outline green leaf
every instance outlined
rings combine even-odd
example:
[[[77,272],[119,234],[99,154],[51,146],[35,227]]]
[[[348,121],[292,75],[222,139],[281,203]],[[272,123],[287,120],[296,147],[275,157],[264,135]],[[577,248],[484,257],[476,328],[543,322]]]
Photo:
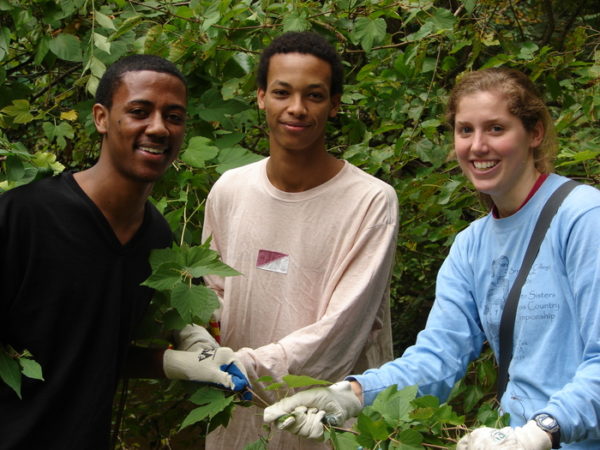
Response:
[[[221,174],[227,170],[238,167],[258,161],[264,158],[264,157],[251,152],[239,146],[234,146],[236,147],[224,148],[219,154],[219,163],[216,168],[217,173]]]
[[[158,268],[153,268],[153,273],[141,284],[157,290],[169,290],[174,288],[182,279],[182,269],[181,265],[175,262],[162,263]]]
[[[398,392],[396,385],[392,385],[378,394],[373,403],[372,408],[378,412],[390,423],[394,423],[400,420],[406,421],[408,418],[409,413],[413,408],[410,402],[415,399],[417,394],[417,386],[408,386]]]
[[[18,100],[13,100],[12,105],[4,107],[1,111],[12,117],[15,123],[21,124],[30,122],[33,120],[33,116],[31,113],[31,109],[30,105],[28,101],[23,99],[16,99]]]
[[[423,448],[421,445],[423,441],[423,435],[419,432],[415,430],[411,429],[407,429],[402,431],[397,435],[397,439],[402,445],[398,448],[404,450],[420,450]]]
[[[187,164],[193,167],[200,168],[205,168],[205,162],[212,159],[217,156],[219,149],[215,146],[211,144],[212,140],[201,136],[191,137],[188,146],[181,155],[181,159]]]
[[[114,24],[112,19],[102,13],[98,11],[94,11],[94,17],[97,23],[102,27],[109,29],[116,30],[116,28]]]
[[[210,319],[212,314],[220,305],[217,296],[214,291],[205,286],[189,285],[179,282],[171,292],[171,303],[173,307],[177,309],[182,318],[189,323],[193,322],[195,317],[202,323],[207,323]]]
[[[94,45],[99,49],[109,54],[111,53],[111,44],[108,40],[108,38],[98,33],[93,33],[93,35]]]
[[[299,14],[291,13],[292,14],[285,15],[282,22],[283,26],[283,32],[296,31],[300,32],[310,30],[311,26],[310,22],[307,20],[305,11]]]
[[[195,393],[191,398],[197,398],[197,394],[204,396],[210,401],[204,401],[200,407],[194,409],[186,416],[179,429],[180,430],[205,419],[212,419],[217,414],[225,409],[234,401],[235,397],[231,396],[226,397],[223,392],[214,389],[207,391],[203,389],[202,394]],[[210,394],[211,391],[221,395]]]
[[[436,8],[436,9],[432,17],[432,21],[435,26],[436,31],[452,30],[457,19],[449,10],[442,8]]]
[[[22,373],[29,378],[40,380],[44,380],[41,365],[34,360],[29,358],[23,357],[19,359],[19,363],[22,369]]]
[[[11,37],[10,30],[8,27],[0,27],[0,61],[4,60],[5,56],[8,54]]]
[[[21,373],[19,363],[8,355],[1,347],[0,349],[0,377],[10,388],[14,390],[18,397],[21,398]]]
[[[293,375],[289,374],[282,377],[283,381],[287,384],[288,387],[293,388],[307,387],[315,385],[331,385],[331,382],[323,380],[316,379],[312,377],[303,375]]]
[[[131,17],[130,17],[123,21],[115,32],[108,37],[109,42],[116,40],[135,27],[144,20],[144,15],[136,15]]]
[[[81,44],[78,38],[73,35],[65,33],[61,33],[49,42],[49,50],[61,59],[74,62],[82,62],[82,53]]]
[[[386,35],[386,30],[387,26],[385,20],[381,18],[372,19],[368,17],[359,17],[355,23],[355,28],[351,35],[355,42],[360,42],[361,46],[366,52],[370,51],[375,43],[378,43],[383,41]]]

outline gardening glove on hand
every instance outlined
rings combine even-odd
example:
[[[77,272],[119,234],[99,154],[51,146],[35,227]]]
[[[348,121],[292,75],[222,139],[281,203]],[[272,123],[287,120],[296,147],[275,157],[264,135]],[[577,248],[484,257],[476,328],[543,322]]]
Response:
[[[461,450],[550,450],[552,446],[551,437],[532,420],[527,422],[524,426],[515,428],[507,427],[500,429],[481,427],[466,435],[458,442],[456,449]]]
[[[187,351],[167,349],[164,353],[163,360],[163,369],[168,379],[185,380],[215,384],[236,391],[240,391],[249,387],[249,382],[243,366],[236,357],[234,351],[227,347],[221,347],[212,349],[204,349],[200,351]]]
[[[208,331],[206,328],[195,324],[188,324],[183,329],[179,330],[174,333],[174,338],[177,350],[192,351],[196,351],[216,349],[220,346],[214,338]]]
[[[283,417],[282,427],[293,433],[306,438],[319,439],[323,433],[323,417],[329,425],[340,426],[351,417],[357,416],[362,408],[362,404],[353,391],[349,381],[342,381],[325,388],[316,388],[304,391],[282,400],[264,409],[264,421],[268,423]],[[293,417],[293,421],[288,417]]]

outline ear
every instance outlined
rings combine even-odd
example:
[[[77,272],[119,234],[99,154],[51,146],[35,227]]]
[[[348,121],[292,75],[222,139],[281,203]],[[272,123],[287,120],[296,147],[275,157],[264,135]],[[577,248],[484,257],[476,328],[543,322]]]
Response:
[[[341,102],[341,94],[336,94],[332,96],[331,96],[330,100],[331,106],[329,114],[329,117],[332,118],[336,116],[340,108]]]
[[[530,134],[531,141],[530,142],[530,148],[537,148],[541,144],[543,140],[545,135],[545,131],[544,126],[541,120],[539,120],[531,131]]]
[[[108,131],[108,122],[109,110],[102,104],[97,103],[93,105],[92,112],[93,117],[96,128],[99,134],[106,134]]]
[[[264,89],[260,88],[258,88],[257,91],[257,101],[259,108],[259,109],[264,110],[265,108],[264,98],[266,93]]]

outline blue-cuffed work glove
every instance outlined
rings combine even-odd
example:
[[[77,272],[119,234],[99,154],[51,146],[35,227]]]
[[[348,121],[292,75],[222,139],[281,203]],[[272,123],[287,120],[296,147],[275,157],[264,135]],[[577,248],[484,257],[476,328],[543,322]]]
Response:
[[[243,366],[236,356],[234,351],[227,347],[212,348],[199,351],[187,351],[167,349],[164,353],[163,360],[163,369],[168,379],[185,380],[215,384],[236,391],[241,391],[249,387],[249,382]]]
[[[485,427],[478,428],[463,437],[457,444],[457,450],[551,450],[552,444],[550,436],[535,423],[532,419],[522,427],[511,428],[507,427],[501,429],[497,429]]]

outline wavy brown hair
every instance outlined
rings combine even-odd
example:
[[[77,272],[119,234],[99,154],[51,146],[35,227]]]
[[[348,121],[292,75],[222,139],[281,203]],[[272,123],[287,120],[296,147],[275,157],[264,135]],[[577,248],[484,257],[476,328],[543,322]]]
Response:
[[[482,91],[497,92],[507,100],[509,112],[520,119],[526,131],[532,131],[538,122],[542,123],[544,131],[544,136],[540,145],[532,149],[535,167],[540,173],[549,173],[553,171],[553,163],[558,147],[556,133],[553,120],[547,107],[539,91],[534,84],[524,73],[512,68],[489,68],[467,73],[461,77],[452,90],[447,104],[446,117],[447,122],[453,130],[458,105],[462,97]],[[480,194],[484,203],[489,206],[494,205],[486,194]]]

